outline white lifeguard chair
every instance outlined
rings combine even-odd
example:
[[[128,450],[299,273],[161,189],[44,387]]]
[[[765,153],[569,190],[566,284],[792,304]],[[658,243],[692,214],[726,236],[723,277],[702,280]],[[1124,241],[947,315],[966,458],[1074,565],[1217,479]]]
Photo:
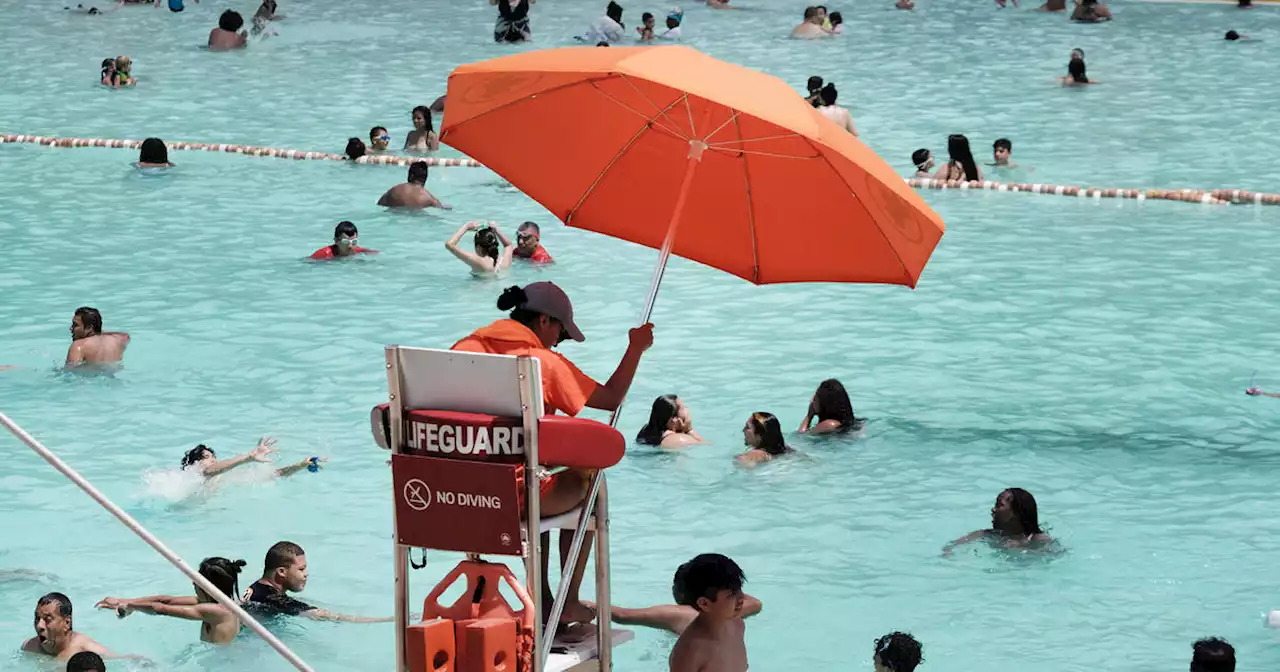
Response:
[[[439,663],[411,661],[408,628],[425,626],[409,622],[409,552],[411,548],[463,551],[469,558],[437,587],[436,596],[467,565],[475,567],[480,554],[523,557],[525,569],[522,598],[532,611],[532,655],[511,667],[488,667],[529,672],[610,672],[612,646],[633,639],[633,632],[610,627],[609,523],[604,470],[621,459],[626,441],[614,428],[599,422],[563,416],[544,416],[539,359],[392,345],[385,348],[390,403],[373,408],[370,421],[377,444],[391,450],[395,504],[395,601],[397,672],[436,672]],[[567,567],[576,565],[586,530],[595,530],[596,629],[591,637],[577,643],[544,642],[539,534],[552,529],[575,530],[573,549]],[[564,468],[597,469],[583,507],[551,519],[540,518],[539,486],[542,478]],[[563,578],[550,613],[557,621],[567,595],[567,582]],[[474,589],[477,604],[485,582],[469,576],[467,595]],[[504,565],[486,565],[507,572],[507,582],[514,579]]]

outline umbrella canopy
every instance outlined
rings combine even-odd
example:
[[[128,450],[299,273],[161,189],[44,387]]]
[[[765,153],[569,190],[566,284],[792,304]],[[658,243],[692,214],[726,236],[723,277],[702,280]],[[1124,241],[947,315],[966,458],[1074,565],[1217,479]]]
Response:
[[[565,224],[661,249],[676,221],[682,221],[669,252],[728,272],[757,284],[818,281],[887,283],[913,286],[945,229],[941,219],[883,160],[775,77],[718,60],[685,46],[622,48],[571,47],[523,53],[459,67],[450,75],[441,140],[478,160],[546,207]]]

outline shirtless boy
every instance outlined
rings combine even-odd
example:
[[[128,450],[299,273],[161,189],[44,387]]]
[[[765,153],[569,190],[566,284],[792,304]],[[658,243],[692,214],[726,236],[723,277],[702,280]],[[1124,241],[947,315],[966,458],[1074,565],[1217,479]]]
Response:
[[[72,367],[88,361],[101,363],[121,361],[125,350],[130,340],[129,334],[122,332],[102,332],[102,319],[98,310],[90,307],[80,307],[75,311],[70,329],[73,341],[66,356],[66,366]]]
[[[409,165],[406,183],[396,185],[383,194],[376,205],[385,207],[409,209],[423,209],[429,207],[435,207],[449,210],[453,208],[444,204],[425,188],[428,175],[428,164],[422,160]]]
[[[718,554],[703,554],[678,567],[673,583],[673,596],[678,604],[695,608],[697,614],[681,635],[669,657],[669,672],[745,672],[748,668],[747,654],[745,646],[744,597],[742,590],[745,577],[738,565],[728,557]]]
[[[46,655],[58,660],[64,661],[83,651],[89,651],[107,657],[115,657],[110,651],[86,635],[73,631],[72,614],[72,605],[68,597],[62,593],[52,592],[41,597],[37,604],[34,617],[34,625],[36,636],[26,641],[22,647],[22,651]]]

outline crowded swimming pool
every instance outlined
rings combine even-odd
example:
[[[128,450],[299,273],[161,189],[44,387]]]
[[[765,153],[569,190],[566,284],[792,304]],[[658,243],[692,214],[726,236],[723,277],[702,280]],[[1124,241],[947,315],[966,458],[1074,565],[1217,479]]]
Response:
[[[1013,194],[924,192],[949,229],[916,289],[828,285],[756,287],[685,261],[674,261],[655,314],[655,344],[643,362],[620,426],[629,438],[645,423],[654,396],[678,393],[706,445],[671,454],[636,445],[611,476],[614,602],[631,607],[668,602],[674,567],[705,550],[733,556],[765,610],[747,622],[747,644],[755,670],[813,669],[838,661],[869,666],[873,641],[890,630],[910,630],[925,644],[925,670],[1050,670],[1184,666],[1194,638],[1217,633],[1235,643],[1245,670],[1280,664],[1280,649],[1257,615],[1280,604],[1271,594],[1274,400],[1244,396],[1252,375],[1263,389],[1280,387],[1268,336],[1280,323],[1269,260],[1280,246],[1276,212],[1260,208],[1056,199]],[[376,208],[378,195],[405,179],[405,169],[174,151],[169,173],[138,174],[134,151],[0,146],[6,263],[0,267],[0,366],[0,409],[24,424],[193,563],[212,554],[247,560],[246,588],[273,542],[286,538],[306,548],[313,578],[301,598],[338,612],[384,617],[391,613],[390,473],[368,434],[367,409],[386,398],[383,344],[444,347],[501,315],[493,304],[504,285],[553,279],[570,293],[588,342],[564,350],[587,373],[605,378],[617,362],[647,287],[655,252],[555,224],[541,208],[481,168],[432,168],[428,187],[455,211],[409,216]],[[948,133],[966,133],[984,165],[996,138],[1006,137],[1035,182],[1123,187],[1225,187],[1275,191],[1280,180],[1266,123],[1277,102],[1266,82],[1280,11],[1115,2],[1113,23],[1080,27],[1059,16],[987,5],[844,6],[845,36],[813,44],[784,39],[803,8],[735,0],[754,9],[722,13],[685,5],[684,43],[781,77],[800,90],[810,74],[835,82],[864,142],[909,176],[912,150],[928,146],[942,161]],[[89,17],[32,5],[4,8],[0,37],[30,65],[0,88],[0,132],[239,143],[334,152],[381,124],[396,148],[411,126],[410,109],[436,99],[452,66],[521,49],[570,44],[602,11],[597,0],[538,2],[530,12],[533,46],[494,46],[490,5],[394,3],[367,8],[316,0],[282,7],[276,35],[241,52],[214,55],[201,47],[225,5],[192,2],[181,15],[143,5]],[[76,627],[116,651],[145,655],[167,670],[288,669],[254,637],[220,649],[197,643],[191,625],[92,610],[105,595],[187,594],[190,583],[19,444],[7,439],[0,577],[0,669],[42,669],[17,653],[39,595],[60,589],[76,602]],[[776,413],[788,433],[799,425],[815,386],[829,376],[842,380],[867,427],[859,438],[787,439],[811,459],[737,468],[744,422],[755,410]],[[469,219],[496,220],[510,235],[523,220],[539,221],[554,266],[514,265],[506,283],[473,279],[443,244]],[[391,625],[282,621],[271,626],[316,669],[389,669],[393,661]],[[1041,522],[1066,551],[1050,559],[1002,554],[978,545],[942,557],[943,544],[986,524],[995,495],[1017,485],[1037,495]],[[325,468],[278,481],[253,470],[210,491],[173,471],[196,443],[230,456],[248,452],[262,434],[277,438],[277,466],[327,455]],[[84,304],[101,309],[105,328],[133,334],[123,369],[112,378],[59,374],[73,309]],[[647,630],[615,652],[618,670],[664,670],[672,638]],[[329,265],[304,262],[346,219],[358,225],[360,243],[382,254]],[[1084,48],[1099,86],[1065,91],[1058,83],[1073,47]],[[106,91],[97,82],[100,61],[127,53],[137,87]],[[416,600],[457,558],[440,552],[414,578]],[[669,7],[627,4],[626,25]],[[1224,42],[1229,28],[1252,36],[1252,44]]]

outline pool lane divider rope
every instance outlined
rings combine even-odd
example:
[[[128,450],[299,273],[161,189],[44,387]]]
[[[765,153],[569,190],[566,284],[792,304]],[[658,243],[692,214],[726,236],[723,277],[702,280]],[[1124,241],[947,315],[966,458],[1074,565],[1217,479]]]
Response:
[[[1220,205],[1231,204],[1280,205],[1280,195],[1236,189],[1183,189],[1179,190],[1100,188],[1039,184],[1009,184],[992,181],[950,181],[922,178],[906,178],[905,183],[917,189],[952,190],[976,190],[1028,193],[1098,199],[1159,200]],[[347,156],[340,154],[244,145],[165,141],[170,150],[219,152],[299,160],[319,160],[348,161]],[[61,138],[49,136],[0,134],[0,144],[37,144],[45,146],[67,148],[94,147],[138,149],[142,142],[135,140],[90,138]],[[353,162],[362,164],[403,166],[422,161],[433,167],[482,167],[481,163],[473,159],[409,156],[381,154],[363,156]]]
[[[179,141],[164,141],[168,150],[181,150],[219,152],[300,160],[320,160],[349,161],[345,155],[320,152],[231,144],[202,143]],[[141,146],[141,141],[133,140],[90,138],[60,138],[47,136],[0,134],[0,144],[13,143],[37,144],[46,146],[67,148],[96,147],[137,149]],[[469,158],[450,158],[392,155],[366,155],[355,160],[355,163],[379,165],[407,165],[421,161],[433,167],[482,167],[479,162]]]

